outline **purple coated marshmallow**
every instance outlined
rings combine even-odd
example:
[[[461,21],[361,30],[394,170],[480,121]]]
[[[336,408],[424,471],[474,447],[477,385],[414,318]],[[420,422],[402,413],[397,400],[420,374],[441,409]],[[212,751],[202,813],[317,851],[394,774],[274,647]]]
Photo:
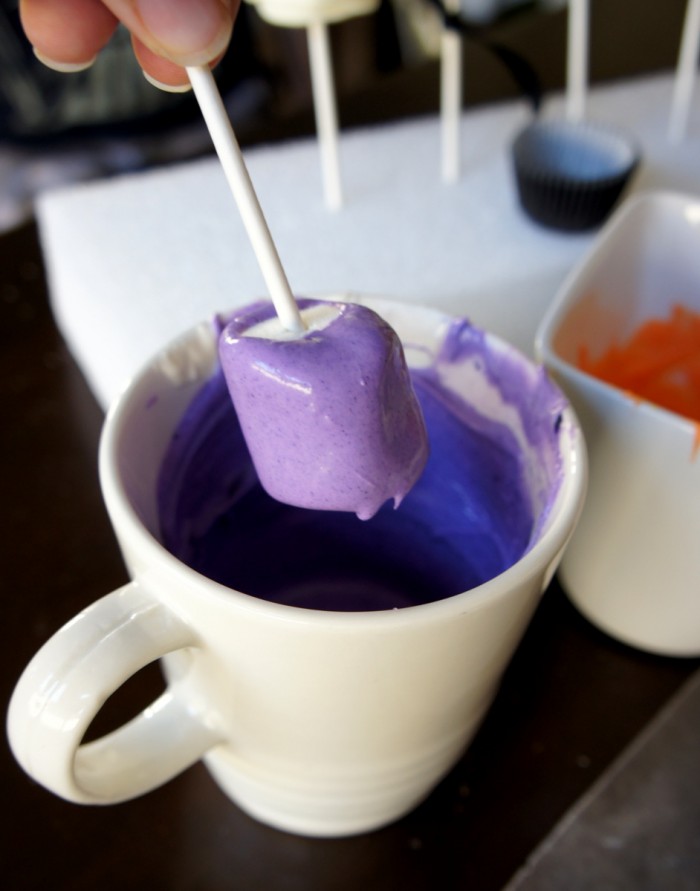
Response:
[[[428,439],[421,409],[416,397],[398,336],[382,318],[369,308],[356,304],[300,299],[299,306],[303,317],[326,313],[325,321],[292,338],[280,339],[245,333],[257,325],[275,317],[270,303],[255,303],[228,320],[219,339],[219,354],[223,373],[262,487],[276,500],[300,507],[356,513],[361,519],[369,519],[390,498],[398,505],[420,476],[428,458]]]

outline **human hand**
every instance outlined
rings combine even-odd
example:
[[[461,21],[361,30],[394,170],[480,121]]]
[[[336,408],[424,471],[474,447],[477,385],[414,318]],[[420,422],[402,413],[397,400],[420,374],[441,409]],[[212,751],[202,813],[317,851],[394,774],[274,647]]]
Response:
[[[220,59],[228,46],[240,0],[20,0],[20,14],[23,28],[38,58],[50,67],[62,71],[77,71],[89,67],[111,37],[119,21],[130,31],[135,55],[147,79],[159,87],[173,91],[189,89],[189,81],[183,66],[214,64]]]

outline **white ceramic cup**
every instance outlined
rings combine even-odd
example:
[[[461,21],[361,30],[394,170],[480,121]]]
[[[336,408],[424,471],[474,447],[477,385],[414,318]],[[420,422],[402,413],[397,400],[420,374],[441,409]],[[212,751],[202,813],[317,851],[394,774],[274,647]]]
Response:
[[[202,324],[158,355],[128,387],[107,415],[100,451],[100,474],[106,504],[133,581],[103,598],[66,625],[38,652],[18,683],[9,708],[8,731],[14,755],[29,774],[57,794],[75,802],[109,805],[153,789],[201,758],[223,790],[246,811],[268,824],[303,834],[333,837],[366,831],[395,820],[418,804],[460,757],[492,701],[501,676],[554,571],[580,511],[586,484],[585,452],[576,419],[567,407],[558,432],[564,479],[536,541],[515,566],[474,590],[437,602],[396,610],[350,613],[316,611],[274,604],[225,588],[183,565],[159,543],[155,488],[161,460],[179,418],[216,363],[214,334],[210,324]],[[141,667],[160,657],[168,685],[163,695],[130,723],[96,741],[81,745],[82,735],[108,696]],[[441,342],[449,319],[435,311],[379,300],[365,300],[393,325],[407,346],[407,358],[419,362]],[[451,386],[464,392],[468,385],[455,372]],[[533,465],[533,485],[541,485],[541,470]],[[493,339],[495,349],[512,349]]]
[[[569,596],[583,614],[604,631],[626,643],[661,655],[700,656],[700,458],[698,425],[674,413],[635,398],[577,368],[578,350],[584,345],[595,359],[616,340],[621,344],[647,319],[666,316],[675,302],[700,313],[700,199],[671,193],[648,193],[629,199],[612,217],[579,265],[572,271],[537,332],[536,351],[572,401],[586,438],[590,462],[590,484],[584,513],[562,563],[560,577]]]

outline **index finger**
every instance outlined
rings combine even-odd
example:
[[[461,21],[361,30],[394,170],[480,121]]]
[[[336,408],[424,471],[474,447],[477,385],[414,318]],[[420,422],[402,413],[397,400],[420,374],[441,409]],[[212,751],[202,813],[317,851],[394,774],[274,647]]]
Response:
[[[37,55],[53,67],[63,68],[67,70],[87,67],[110,39],[118,23],[117,17],[99,0],[62,0],[58,3],[53,0],[20,0],[19,10],[22,26]]]

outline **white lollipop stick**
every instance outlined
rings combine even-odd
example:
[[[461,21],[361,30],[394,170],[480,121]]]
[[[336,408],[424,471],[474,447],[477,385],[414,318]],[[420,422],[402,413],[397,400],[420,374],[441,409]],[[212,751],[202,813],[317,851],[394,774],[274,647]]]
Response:
[[[290,331],[301,332],[305,327],[282,266],[225,108],[211,71],[208,67],[193,66],[187,68],[188,75],[218,156],[237,205],[276,311],[282,325]]]
[[[669,137],[672,142],[677,143],[683,139],[686,133],[687,123],[696,75],[696,68],[700,46],[700,0],[688,0],[683,29],[676,72],[669,124]]]
[[[319,20],[310,23],[307,27],[307,35],[312,89],[324,187],[326,202],[329,208],[335,210],[340,208],[343,202],[339,160],[337,114],[329,38],[327,24]]]
[[[460,126],[462,99],[462,36],[455,30],[443,27],[441,38],[441,75],[440,79],[442,144],[442,180],[452,184],[458,180],[460,172]],[[460,10],[460,0],[446,0],[445,9],[449,12],[457,14]]]
[[[567,50],[567,90],[566,117],[573,122],[579,122],[584,118],[588,77],[589,12],[588,0],[569,0]]]

